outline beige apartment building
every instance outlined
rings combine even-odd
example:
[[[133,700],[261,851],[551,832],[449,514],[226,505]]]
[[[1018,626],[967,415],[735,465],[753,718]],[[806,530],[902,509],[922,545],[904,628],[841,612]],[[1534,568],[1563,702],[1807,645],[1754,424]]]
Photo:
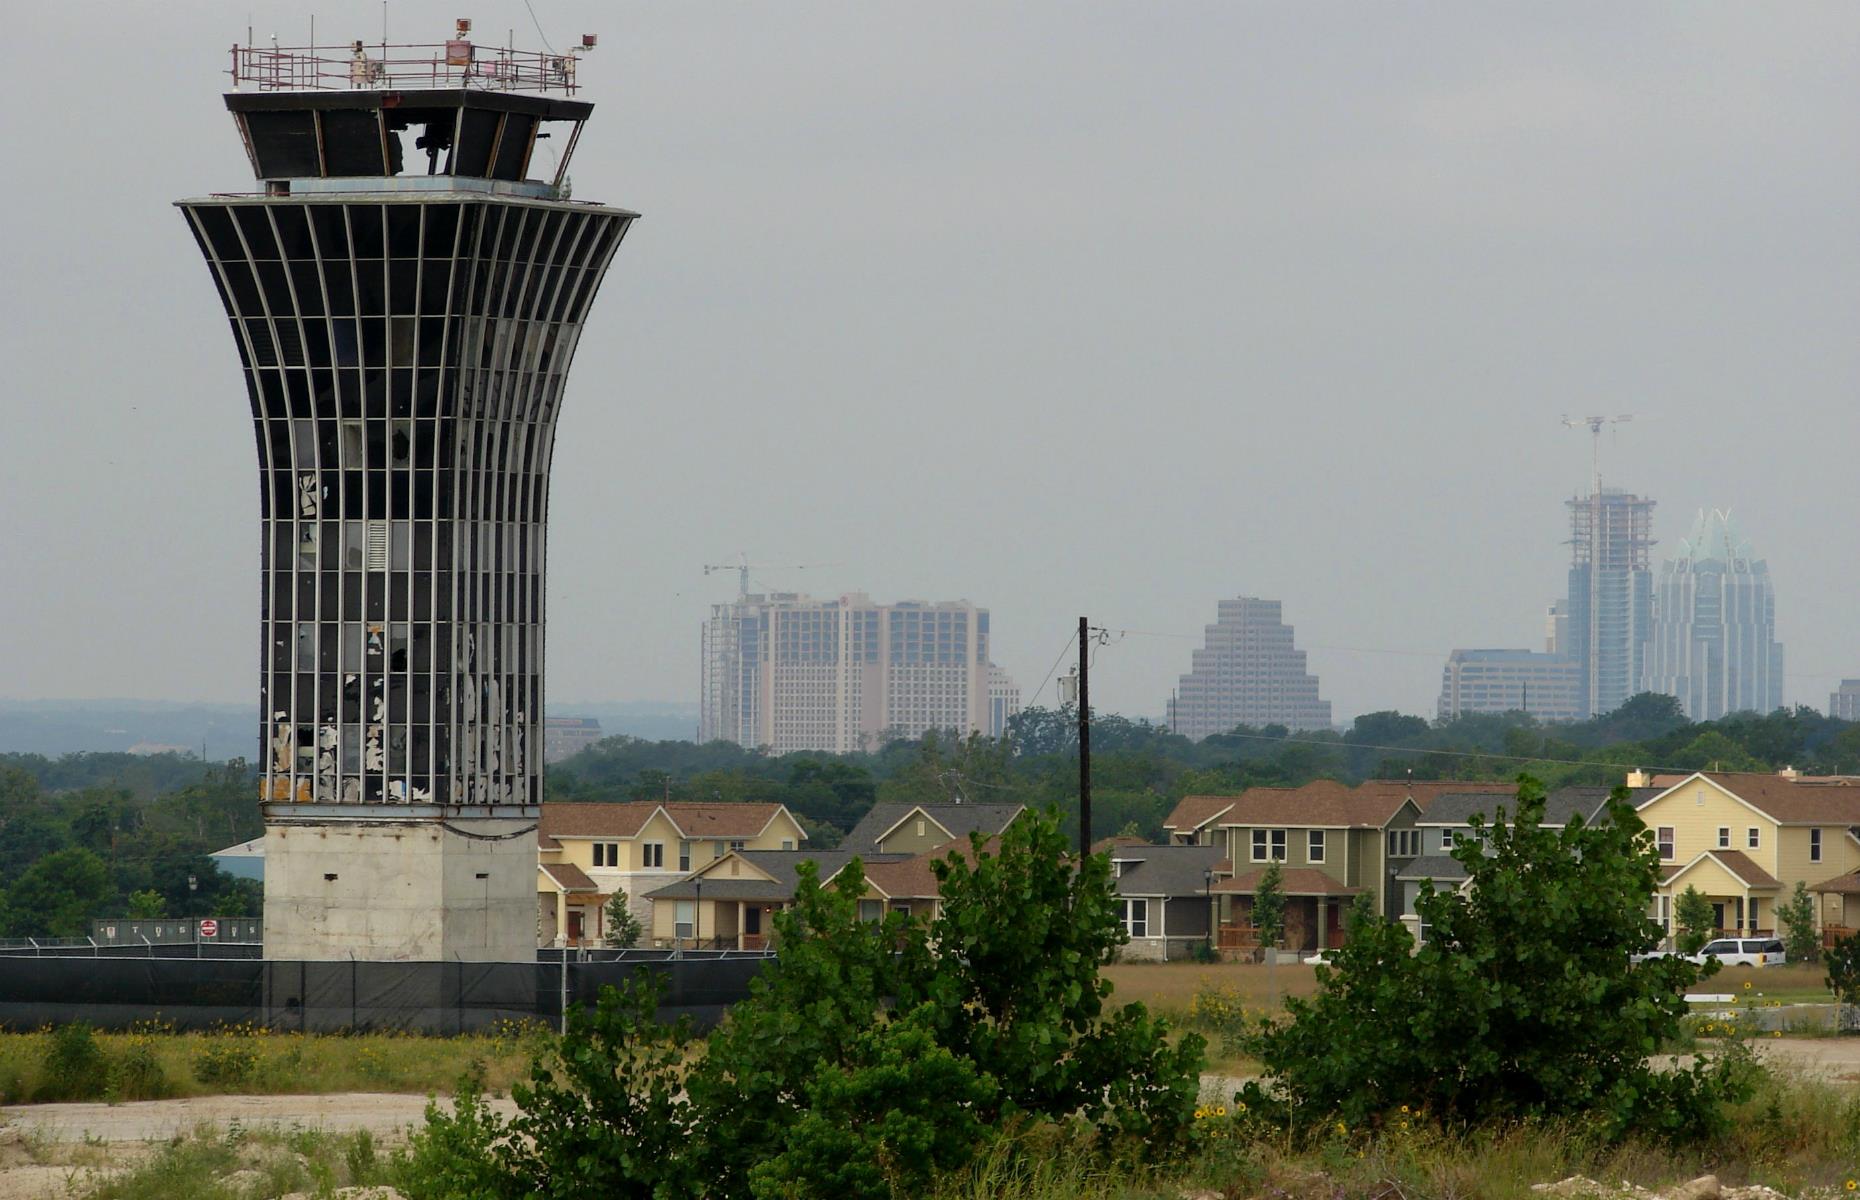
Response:
[[[792,593],[746,594],[733,603],[714,606],[703,630],[701,740],[723,740],[780,754],[808,750],[847,753],[876,747],[889,737],[915,738],[931,731],[994,733],[1018,707],[1018,692],[1004,673],[990,663],[989,612],[966,601],[877,603],[861,592],[824,600]]]

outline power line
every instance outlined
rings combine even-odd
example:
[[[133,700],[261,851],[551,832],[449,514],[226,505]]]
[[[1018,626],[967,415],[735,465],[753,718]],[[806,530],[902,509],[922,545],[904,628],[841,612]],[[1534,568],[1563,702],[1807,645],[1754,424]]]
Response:
[[[544,32],[530,0],[523,0],[540,39],[547,50],[553,55],[557,53]]]
[[[1048,682],[1053,678],[1059,664],[1063,660],[1077,638],[1076,630],[1070,635],[1039,686],[1030,698],[1025,702],[1025,707],[1032,707],[1039,698]]]

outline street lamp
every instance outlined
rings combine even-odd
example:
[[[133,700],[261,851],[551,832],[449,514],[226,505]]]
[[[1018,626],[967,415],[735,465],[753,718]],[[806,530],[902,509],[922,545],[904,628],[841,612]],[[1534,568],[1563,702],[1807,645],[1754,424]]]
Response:
[[[1208,940],[1208,949],[1212,952],[1214,946],[1215,928],[1218,917],[1218,902],[1212,893],[1213,872],[1212,868],[1205,868],[1204,873],[1204,894],[1210,902]]]

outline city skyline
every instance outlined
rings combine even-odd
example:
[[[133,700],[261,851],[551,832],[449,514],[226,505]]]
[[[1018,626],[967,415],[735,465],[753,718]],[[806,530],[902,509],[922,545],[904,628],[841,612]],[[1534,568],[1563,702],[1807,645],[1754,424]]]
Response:
[[[1785,605],[1786,702],[1820,705],[1860,664],[1844,601],[1860,584],[1846,512],[1849,438],[1803,438],[1860,386],[1851,322],[1860,257],[1855,84],[1839,53],[1860,31],[1853,9],[1808,3],[1778,14],[1583,7],[1546,13],[1352,14],[1320,6],[1291,13],[1061,7],[628,13],[585,2],[542,13],[552,36],[602,32],[581,81],[607,113],[576,150],[576,194],[627,197],[652,228],[568,388],[551,517],[551,709],[591,700],[691,699],[690,648],[704,609],[730,590],[700,569],[743,547],[773,562],[840,562],[837,574],[768,572],[766,588],[986,596],[1001,633],[998,658],[1032,703],[1080,613],[1105,627],[1164,633],[1103,648],[1092,682],[1098,707],[1154,718],[1215,596],[1257,593],[1283,600],[1339,719],[1380,708],[1429,713],[1451,647],[1534,645],[1535,614],[1558,580],[1556,499],[1581,488],[1588,447],[1556,424],[1564,411],[1634,411],[1637,421],[1602,445],[1636,492],[1657,497],[1656,552],[1684,532],[1672,515],[1729,503],[1761,538]],[[32,46],[81,43],[104,84],[68,98],[85,153],[49,123],[16,122],[0,133],[17,161],[56,166],[60,185],[7,195],[9,277],[49,282],[0,298],[11,468],[0,477],[11,561],[31,564],[36,583],[0,600],[1,691],[23,697],[239,698],[256,668],[249,440],[215,316],[177,300],[199,273],[162,202],[124,202],[122,162],[138,162],[137,190],[165,200],[241,169],[226,127],[195,121],[247,16],[201,2],[163,5],[156,47],[103,39],[80,9],[35,7],[0,60],[24,88],[55,88],[58,65]],[[398,32],[449,27],[454,10],[411,0],[392,12]],[[378,29],[378,5],[320,9],[319,31]],[[287,35],[305,23],[297,5],[258,3],[251,21]]]

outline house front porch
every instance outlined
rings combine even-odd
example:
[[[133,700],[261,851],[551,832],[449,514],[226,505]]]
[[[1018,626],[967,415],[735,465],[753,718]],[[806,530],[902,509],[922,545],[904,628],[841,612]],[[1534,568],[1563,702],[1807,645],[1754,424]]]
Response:
[[[1304,953],[1340,947],[1345,943],[1344,918],[1352,899],[1365,889],[1345,885],[1320,871],[1294,868],[1283,872],[1285,903],[1281,948]],[[1261,947],[1251,911],[1262,871],[1257,870],[1214,882],[1211,891],[1216,917],[1215,947],[1224,954],[1243,956],[1258,954]]]

